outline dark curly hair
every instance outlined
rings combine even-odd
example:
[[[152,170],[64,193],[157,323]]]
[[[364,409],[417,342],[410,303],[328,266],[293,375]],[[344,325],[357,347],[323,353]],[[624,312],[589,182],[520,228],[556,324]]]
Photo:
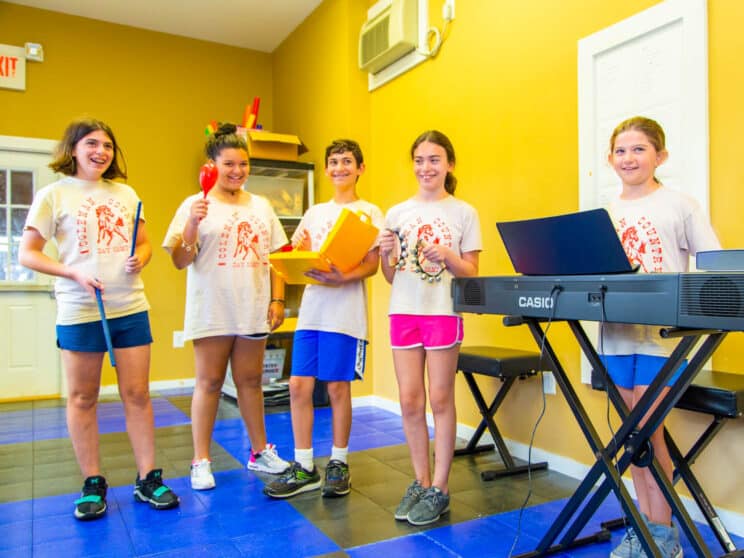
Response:
[[[216,132],[210,135],[205,146],[205,152],[208,158],[214,160],[218,157],[222,150],[228,148],[232,148],[244,150],[248,153],[248,148],[246,140],[242,136],[237,134],[237,126],[230,123],[220,123]]]

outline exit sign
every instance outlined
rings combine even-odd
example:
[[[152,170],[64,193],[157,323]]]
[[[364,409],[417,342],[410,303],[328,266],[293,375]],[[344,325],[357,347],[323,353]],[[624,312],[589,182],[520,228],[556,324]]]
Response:
[[[6,45],[0,45],[0,88],[20,90],[25,90],[26,86],[25,80],[26,72],[25,48],[21,47],[17,47]]]

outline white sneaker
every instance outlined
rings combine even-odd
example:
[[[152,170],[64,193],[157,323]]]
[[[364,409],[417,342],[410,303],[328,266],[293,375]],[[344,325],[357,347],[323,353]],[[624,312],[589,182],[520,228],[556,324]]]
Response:
[[[274,474],[279,474],[284,472],[289,469],[290,464],[279,457],[274,444],[267,444],[263,451],[259,453],[255,453],[251,450],[251,455],[247,464],[248,470],[259,471]]]
[[[214,488],[216,485],[214,477],[211,471],[211,463],[208,459],[204,458],[193,464],[192,462],[190,476],[192,490],[208,490]]]

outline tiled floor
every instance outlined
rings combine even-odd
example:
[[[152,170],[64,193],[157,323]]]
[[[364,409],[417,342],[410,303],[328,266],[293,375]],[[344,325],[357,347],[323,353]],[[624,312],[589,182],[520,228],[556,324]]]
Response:
[[[417,528],[393,519],[393,511],[413,476],[398,415],[370,407],[354,408],[350,461],[354,487],[348,498],[322,499],[318,492],[306,493],[285,501],[270,500],[262,494],[263,482],[270,476],[253,474],[244,468],[249,446],[237,408],[230,400],[222,400],[211,451],[218,489],[204,492],[191,491],[187,475],[191,456],[190,393],[154,394],[158,466],[163,467],[168,484],[179,494],[182,503],[178,509],[158,512],[134,501],[132,494],[134,470],[130,446],[124,430],[121,404],[115,399],[102,401],[99,408],[103,473],[110,485],[108,514],[101,520],[80,523],[72,517],[72,503],[79,491],[81,480],[66,430],[63,408],[58,401],[0,405],[0,557],[177,557],[304,556],[399,557],[503,557],[532,550],[578,481],[550,471],[533,472],[531,483],[525,476],[482,482],[479,471],[499,464],[493,453],[455,458],[450,482],[451,512],[435,525]],[[267,431],[283,457],[292,457],[291,423],[286,408],[270,408],[266,417]],[[318,466],[325,467],[331,443],[330,410],[322,407],[316,411],[314,438]],[[622,534],[618,532],[607,542],[571,551],[570,556],[607,556]],[[610,497],[591,524],[618,515],[618,507]],[[531,488],[528,507],[519,511]],[[716,542],[709,543],[715,555],[720,553]],[[707,541],[712,539],[708,530],[701,528]]]

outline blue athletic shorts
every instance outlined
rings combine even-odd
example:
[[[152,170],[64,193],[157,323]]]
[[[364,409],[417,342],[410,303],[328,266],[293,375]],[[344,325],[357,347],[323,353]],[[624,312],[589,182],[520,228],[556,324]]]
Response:
[[[62,349],[80,352],[107,352],[107,347],[103,330],[102,321],[97,321],[71,325],[56,325],[57,346]],[[112,344],[113,348],[124,348],[152,344],[152,337],[148,312],[142,312],[108,320]]]
[[[646,386],[650,385],[666,361],[666,357],[638,354],[631,355],[606,355],[601,357],[602,361],[607,369],[609,374],[616,386],[631,389],[635,386]],[[688,364],[685,360],[667,385],[671,386],[677,379]]]
[[[320,380],[327,381],[352,381],[356,379],[363,379],[366,357],[366,349],[367,341],[343,334],[311,330],[297,330],[294,335],[292,350],[291,375],[296,376],[315,377]]]

